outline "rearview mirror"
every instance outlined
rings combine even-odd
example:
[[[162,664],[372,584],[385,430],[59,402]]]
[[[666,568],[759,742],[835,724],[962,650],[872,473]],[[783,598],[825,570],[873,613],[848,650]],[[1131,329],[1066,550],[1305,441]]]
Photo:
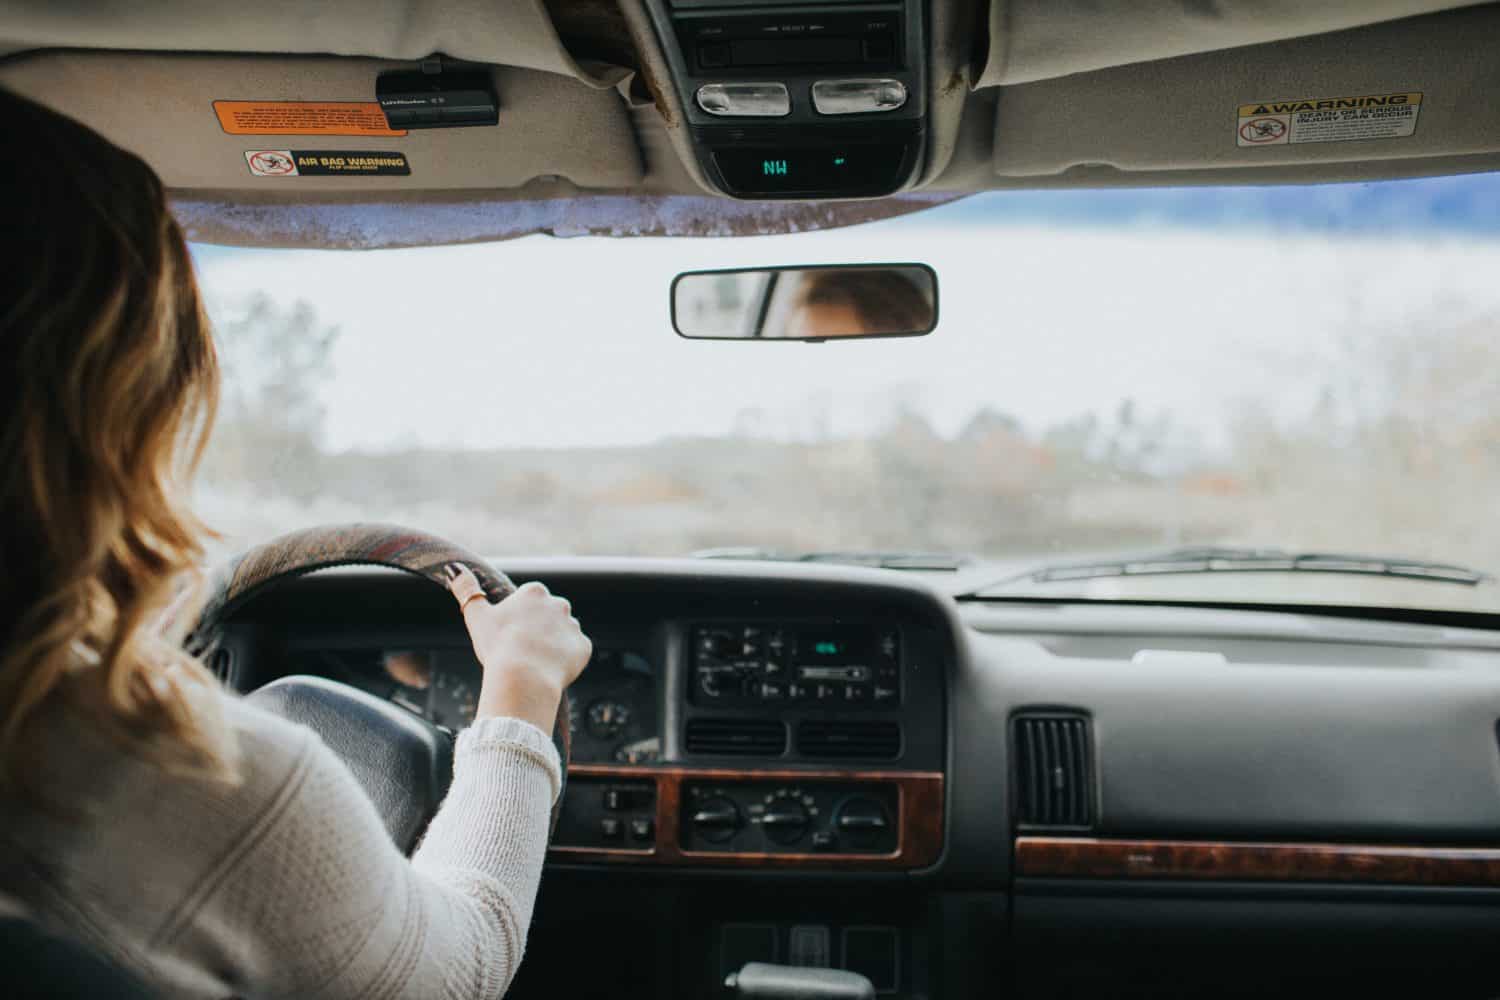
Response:
[[[690,339],[813,341],[883,337],[921,336],[930,333],[937,324],[937,278],[932,268],[921,264],[833,265],[689,272],[678,275],[671,288],[672,323],[679,336]]]

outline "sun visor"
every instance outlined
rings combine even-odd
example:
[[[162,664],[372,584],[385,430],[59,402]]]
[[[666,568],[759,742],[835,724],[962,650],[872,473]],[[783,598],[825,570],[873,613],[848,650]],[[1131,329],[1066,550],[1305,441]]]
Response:
[[[1477,0],[1218,0],[1211,3],[1143,3],[1138,0],[989,0],[989,46],[975,88],[1031,82],[1117,66],[1307,36],[1472,5]]]
[[[1110,168],[1128,174],[1161,174],[1250,168],[1313,167],[1343,163],[1454,157],[1500,151],[1500,105],[1492,100],[1496,54],[1488,39],[1500,38],[1500,7],[1486,6],[1281,42],[1132,65],[999,89],[992,163],[995,175],[1006,178],[1057,176],[1073,168]]]
[[[424,0],[274,0],[246,3],[235,0],[139,0],[129,3],[60,3],[55,0],[8,0],[0,10],[0,54],[47,48],[346,55],[415,61],[439,52],[451,58],[493,65],[526,68],[570,77],[593,86],[612,87],[625,72],[604,67],[582,67],[565,49],[542,0],[488,0],[482,3],[435,4]]]
[[[627,108],[616,90],[594,88],[558,73],[512,68],[490,69],[499,103],[498,125],[407,131],[389,128],[376,100],[376,77],[383,69],[411,69],[411,63],[332,57],[283,57],[71,51],[29,54],[0,63],[0,83],[77,119],[148,161],[177,196],[210,190],[261,202],[406,191],[496,190],[520,187],[535,179],[564,180],[579,188],[627,189],[642,180],[643,164]]]

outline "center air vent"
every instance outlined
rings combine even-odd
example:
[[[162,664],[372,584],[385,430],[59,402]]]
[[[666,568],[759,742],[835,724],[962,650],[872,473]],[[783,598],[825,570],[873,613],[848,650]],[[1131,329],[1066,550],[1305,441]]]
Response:
[[[805,756],[819,758],[846,759],[894,759],[901,752],[901,731],[895,721],[850,720],[820,721],[808,720],[801,723],[797,732],[797,750]]]
[[[1076,714],[1052,713],[1033,713],[1015,718],[1013,728],[1017,821],[1022,827],[1082,829],[1092,826],[1094,813],[1094,772],[1089,722],[1086,717]]]
[[[726,719],[700,718],[689,721],[686,728],[685,742],[687,752],[693,754],[728,756],[752,756],[773,757],[783,755],[786,745],[786,728],[779,720],[753,719]]]

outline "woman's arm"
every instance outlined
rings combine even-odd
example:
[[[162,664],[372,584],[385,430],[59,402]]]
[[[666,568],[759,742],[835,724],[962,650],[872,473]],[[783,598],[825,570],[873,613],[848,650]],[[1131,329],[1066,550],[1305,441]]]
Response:
[[[256,823],[195,896],[202,902],[173,922],[187,937],[206,931],[206,941],[177,943],[190,952],[231,951],[217,960],[228,988],[253,994],[337,997],[500,997],[520,964],[546,849],[550,812],[560,784],[559,761],[548,733],[562,692],[582,670],[592,650],[565,601],[530,583],[496,606],[486,602],[472,573],[457,567],[449,576],[485,674],[475,723],[456,742],[454,783],[410,862],[396,849],[370,800],[343,763],[307,730],[293,727],[251,736],[276,741],[299,739],[305,744]],[[264,717],[251,726],[281,727],[286,724]]]
[[[456,750],[454,783],[414,860],[398,852],[371,801],[346,766],[312,733],[266,716],[251,740],[300,738],[304,744],[255,825],[251,827],[179,917],[177,940],[164,942],[166,953],[187,954],[215,969],[227,990],[248,995],[340,998],[425,997],[463,999],[501,997],[521,961],[545,851],[550,809],[558,782],[558,761],[549,737],[520,719],[494,718],[480,722],[460,736]]]

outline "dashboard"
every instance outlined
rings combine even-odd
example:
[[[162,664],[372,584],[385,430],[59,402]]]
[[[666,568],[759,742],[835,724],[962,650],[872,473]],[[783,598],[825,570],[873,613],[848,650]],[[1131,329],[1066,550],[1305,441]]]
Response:
[[[947,679],[953,668],[952,632],[927,591],[859,584],[835,574],[768,592],[754,579],[678,580],[663,587],[621,588],[606,579],[547,580],[568,595],[595,645],[591,662],[569,691],[573,743],[568,788],[550,853],[557,863],[671,869],[772,868],[819,871],[916,871],[935,864],[943,848]],[[269,595],[257,602],[257,615],[269,628],[243,622],[242,689],[252,689],[280,675],[311,674],[350,684],[456,733],[474,718],[482,672],[444,594],[405,587],[379,574],[347,572],[316,574],[291,589],[327,591],[317,602],[331,612],[287,623],[289,596]]]
[[[743,961],[802,959],[868,971],[881,997],[981,996],[997,978],[1024,995],[1161,995],[1163,981],[1196,984],[1189,992],[1265,992],[1269,975],[1312,976],[1361,968],[1382,986],[1439,966],[1495,990],[1500,973],[1481,960],[1500,930],[1500,633],[1481,629],[1271,611],[1034,603],[962,603],[912,575],[861,568],[662,560],[551,559],[504,565],[516,580],[539,579],[569,598],[595,645],[595,658],[572,690],[573,762],[538,913],[535,954],[610,926],[597,946],[619,972],[653,985],[649,996],[711,996]],[[351,683],[455,731],[472,719],[480,674],[447,594],[397,573],[339,569],[313,575],[257,599],[230,628],[231,681],[246,691],[286,673],[311,673]],[[1220,974],[1245,942],[1256,942],[1262,965],[1227,987]],[[568,995],[598,995],[574,981]],[[536,996],[562,987],[538,981]]]

